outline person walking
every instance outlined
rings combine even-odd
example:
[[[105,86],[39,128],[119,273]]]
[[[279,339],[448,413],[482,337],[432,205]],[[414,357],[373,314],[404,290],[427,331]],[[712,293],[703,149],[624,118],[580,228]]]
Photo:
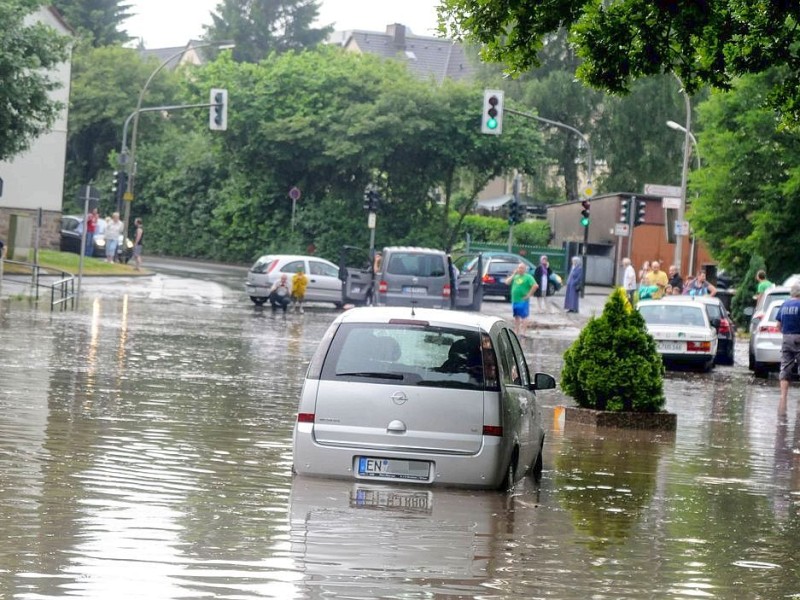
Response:
[[[780,386],[780,397],[778,413],[785,417],[789,386],[793,372],[797,371],[798,359],[800,359],[800,284],[794,284],[790,289],[790,298],[782,304],[776,316],[778,327],[782,334],[781,361],[779,374]]]
[[[120,218],[119,212],[113,212],[111,219],[107,224],[105,230],[106,262],[113,263],[115,259],[119,242],[119,238],[123,233],[124,225]]]
[[[291,283],[291,295],[296,312],[304,313],[304,309],[302,305],[308,283],[308,278],[305,274],[303,269],[301,266],[293,276]]]
[[[138,271],[141,267],[143,246],[143,226],[142,219],[137,217],[134,222],[136,230],[134,237],[133,257],[135,262],[134,268]]]
[[[547,312],[547,302],[546,297],[549,289],[550,277],[552,274],[552,270],[549,265],[549,261],[547,255],[541,255],[539,264],[534,271],[533,277],[537,286],[533,294],[538,298],[538,305],[541,312]]]
[[[86,226],[86,242],[84,254],[89,257],[93,256],[94,252],[94,240],[97,230],[97,226],[99,219],[97,208],[93,208],[91,212],[87,215]]]
[[[574,256],[571,260],[571,268],[568,277],[566,286],[564,306],[567,313],[579,313],[579,294],[583,281],[583,273],[581,256]]]
[[[630,303],[634,305],[635,299],[635,295],[637,288],[637,280],[636,273],[631,261],[627,256],[622,261],[623,270],[622,283],[623,289],[624,289]]]
[[[512,312],[514,319],[514,331],[519,337],[523,334],[527,326],[527,321],[530,311],[530,298],[539,286],[530,274],[525,263],[520,262],[515,271],[505,279],[505,283],[511,287],[511,296]]]

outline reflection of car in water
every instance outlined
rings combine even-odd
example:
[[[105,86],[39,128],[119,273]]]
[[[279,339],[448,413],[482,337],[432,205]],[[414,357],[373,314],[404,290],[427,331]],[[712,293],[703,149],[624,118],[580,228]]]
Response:
[[[483,292],[478,272],[457,273],[452,264],[451,258],[442,250],[409,246],[384,248],[378,265],[368,259],[364,259],[365,253],[349,246],[344,246],[340,261],[339,276],[343,283],[343,302],[359,305],[409,306],[480,311]]]
[[[421,486],[442,485],[510,489],[530,470],[536,478],[541,474],[544,431],[536,390],[555,388],[554,378],[541,372],[531,376],[521,345],[506,319],[464,312],[429,309],[363,307],[344,312],[330,326],[311,361],[301,393],[293,440],[293,469],[300,474],[380,482],[411,483]]]
[[[352,482],[294,476],[290,496],[290,543],[296,571],[305,575],[298,584],[313,597],[418,597],[421,583],[436,581],[437,597],[473,597],[487,592],[482,585],[491,577],[499,547],[513,531],[514,509],[506,503],[513,500],[501,494],[460,490],[389,486],[368,482]]]

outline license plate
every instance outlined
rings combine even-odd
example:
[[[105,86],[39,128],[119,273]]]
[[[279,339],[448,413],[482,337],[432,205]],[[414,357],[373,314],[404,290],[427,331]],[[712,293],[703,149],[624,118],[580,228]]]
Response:
[[[386,479],[399,479],[425,481],[429,480],[430,470],[430,463],[425,461],[364,457],[358,457],[358,476]]]
[[[425,287],[415,286],[403,286],[401,291],[405,294],[426,294],[427,290]]]
[[[658,341],[658,349],[661,353],[684,352],[686,349],[685,342]]]
[[[428,491],[397,491],[357,488],[351,492],[350,505],[354,507],[387,510],[399,510],[411,512],[421,512],[428,513],[432,512],[432,494]]]

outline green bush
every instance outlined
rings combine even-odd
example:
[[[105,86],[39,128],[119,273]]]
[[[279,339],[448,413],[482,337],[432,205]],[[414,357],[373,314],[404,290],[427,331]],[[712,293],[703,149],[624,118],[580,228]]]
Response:
[[[647,331],[643,318],[631,305],[622,288],[616,288],[606,302],[602,315],[589,321],[576,340],[565,353],[561,384],[564,391],[575,399],[580,407],[613,411],[656,412],[662,410],[665,400],[663,389],[664,366],[653,339]]]
[[[460,240],[464,237],[464,232],[469,232],[473,240],[488,243],[500,243],[504,244],[508,241],[509,227],[507,219],[480,215],[467,215],[462,222]],[[515,244],[544,247],[548,246],[550,241],[550,229],[546,220],[531,220],[519,224],[514,227],[514,240]],[[454,225],[458,218],[456,213],[452,213],[450,225]]]

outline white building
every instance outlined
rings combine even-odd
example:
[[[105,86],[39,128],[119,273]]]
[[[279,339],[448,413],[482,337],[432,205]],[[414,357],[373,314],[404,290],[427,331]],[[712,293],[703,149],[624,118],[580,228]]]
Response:
[[[50,131],[33,140],[29,149],[0,164],[0,178],[4,182],[0,199],[0,238],[8,242],[9,248],[15,250],[14,258],[9,254],[8,258],[27,259],[27,251],[33,244],[40,209],[43,222],[38,230],[40,247],[58,247],[65,169],[68,109],[70,88],[71,63],[68,59],[52,72],[53,79],[61,83],[61,87],[51,92],[51,98],[64,105]],[[31,20],[45,23],[63,34],[72,34],[72,30],[54,8],[42,7],[30,16]]]

